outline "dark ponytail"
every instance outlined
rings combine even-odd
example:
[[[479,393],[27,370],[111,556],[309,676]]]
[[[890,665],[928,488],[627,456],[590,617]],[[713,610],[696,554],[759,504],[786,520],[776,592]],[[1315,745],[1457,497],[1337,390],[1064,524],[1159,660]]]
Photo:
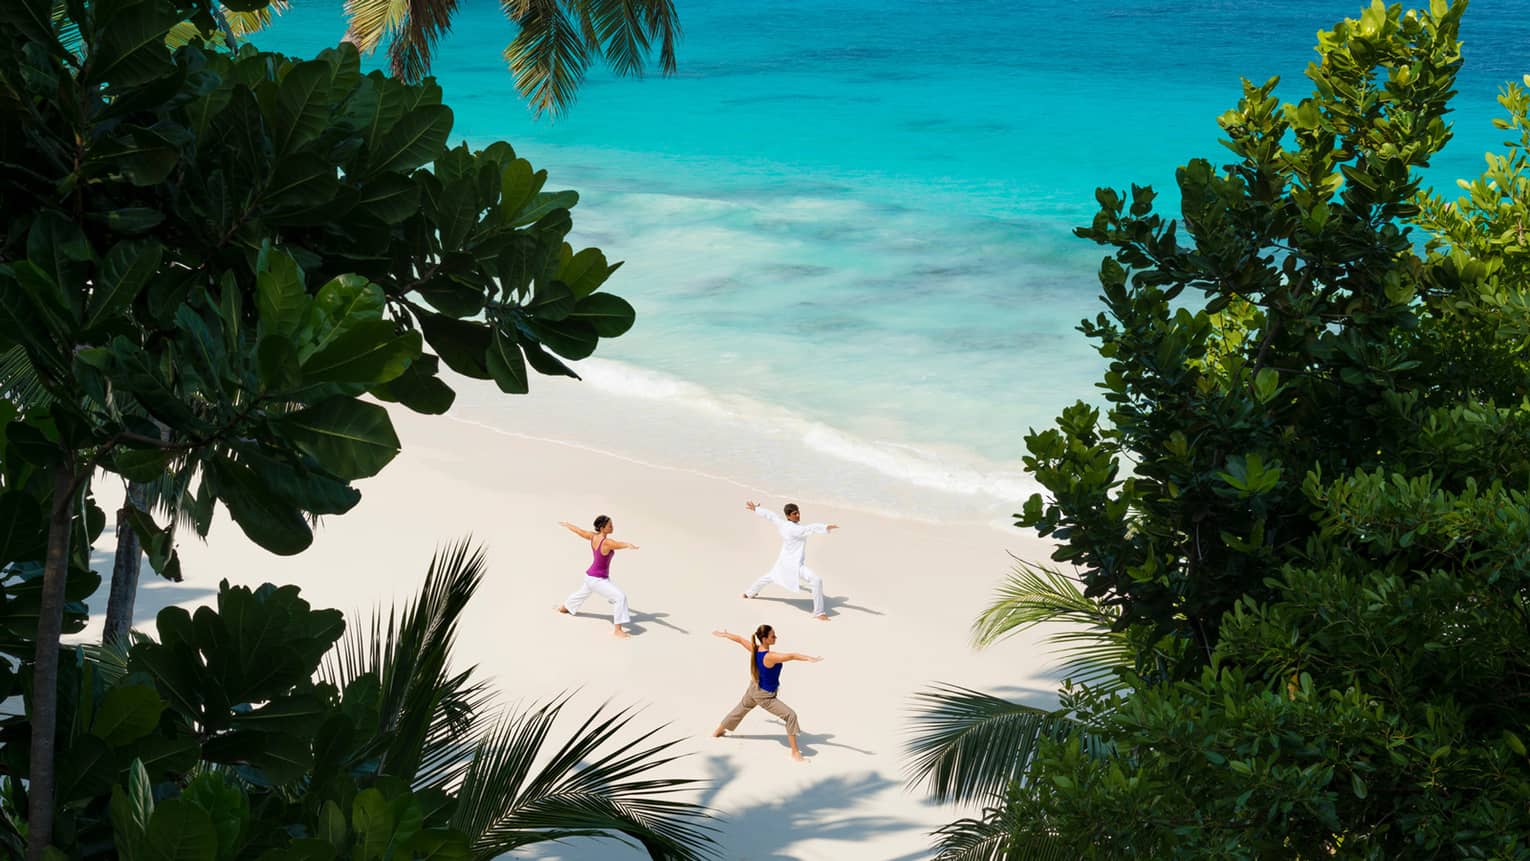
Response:
[[[759,662],[757,658],[760,643],[772,633],[773,629],[768,625],[762,623],[751,636],[751,653],[749,666],[752,680],[758,685]]]
[[[595,518],[593,525],[596,532],[600,532],[610,521],[609,515],[600,515]]]

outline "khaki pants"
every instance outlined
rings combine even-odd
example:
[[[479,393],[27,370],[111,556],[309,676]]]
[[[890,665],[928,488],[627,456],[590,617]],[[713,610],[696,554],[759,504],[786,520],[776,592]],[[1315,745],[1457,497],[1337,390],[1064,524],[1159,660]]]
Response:
[[[782,719],[785,723],[786,731],[789,736],[797,736],[799,729],[798,719],[795,711],[779,700],[776,693],[764,691],[752,682],[739,702],[723,720],[721,726],[726,731],[734,730],[747,713],[757,706]]]

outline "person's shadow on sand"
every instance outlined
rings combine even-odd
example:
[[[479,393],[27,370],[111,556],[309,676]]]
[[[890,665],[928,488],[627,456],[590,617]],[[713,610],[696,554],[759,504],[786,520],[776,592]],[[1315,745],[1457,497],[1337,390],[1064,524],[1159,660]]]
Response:
[[[667,621],[671,614],[665,613],[631,611],[629,621],[626,626],[630,635],[637,636],[646,633],[645,623],[649,623],[670,629],[684,635],[690,635],[690,631]],[[608,626],[613,625],[613,615],[609,613],[594,613],[582,612],[578,614],[566,614],[577,619],[590,619],[598,621]]]
[[[831,733],[815,733],[799,732],[797,736],[800,750],[806,760],[816,756],[815,746],[833,747],[851,751],[864,756],[874,756],[875,752],[832,741],[836,736]],[[784,724],[777,719],[770,722],[783,725],[782,734],[745,734],[729,733],[722,738],[756,741],[773,741],[789,751],[790,745],[784,733]]]
[[[867,607],[849,603],[849,598],[842,596],[825,596],[825,611],[830,618],[839,615],[841,608],[871,615],[884,616],[885,612]],[[758,595],[752,599],[747,600],[773,602],[792,606],[800,607],[808,613],[812,612],[812,597],[802,598]]]

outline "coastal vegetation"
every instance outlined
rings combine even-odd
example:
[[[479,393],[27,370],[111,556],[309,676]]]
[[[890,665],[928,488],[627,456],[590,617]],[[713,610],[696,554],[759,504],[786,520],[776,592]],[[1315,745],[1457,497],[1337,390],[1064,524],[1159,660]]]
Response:
[[[1159,214],[1151,188],[1098,191],[1099,214],[1077,234],[1111,250],[1099,269],[1105,310],[1079,327],[1105,357],[1104,410],[1081,402],[1064,410],[1055,427],[1028,434],[1025,466],[1046,491],[1027,500],[1015,524],[1057,541],[1053,569],[1022,565],[975,629],[981,643],[1051,620],[1082,622],[1065,645],[1075,660],[1057,710],[1041,710],[970,690],[942,687],[920,695],[912,775],[938,799],[980,804],[985,812],[940,831],[940,858],[1528,858],[1530,825],[1530,505],[1530,380],[1526,226],[1530,221],[1530,96],[1516,83],[1503,89],[1500,127],[1515,136],[1455,201],[1421,187],[1421,172],[1451,137],[1446,118],[1462,59],[1458,25],[1467,5],[1436,0],[1420,11],[1377,3],[1319,36],[1310,97],[1282,104],[1274,82],[1246,83],[1237,105],[1218,119],[1233,159],[1220,167],[1199,158],[1178,169],[1179,214]]]
[[[312,611],[292,587],[222,588],[216,610],[161,612],[157,640],[119,637],[100,650],[59,644],[85,624],[83,600],[100,585],[89,554],[107,519],[91,492],[96,481],[171,481],[168,513],[130,502],[119,515],[161,575],[178,580],[177,529],[206,533],[220,507],[256,545],[285,556],[309,547],[315,517],[344,514],[360,501],[353,482],[379,473],[400,450],[384,400],[427,415],[446,412],[455,397],[440,368],[525,393],[532,373],[574,376],[568,365],[632,326],[632,306],[600,288],[616,267],[597,249],[566,244],[577,193],[543,189],[548,178],[501,141],[479,150],[447,146],[453,118],[433,80],[407,84],[377,72],[362,74],[357,49],[346,44],[306,61],[186,35],[219,33],[221,12],[259,13],[263,0],[215,5],[185,0],[18,1],[0,9],[11,37],[0,48],[0,343],[5,375],[0,422],[0,698],[22,697],[23,713],[0,722],[0,845],[29,857],[257,858],[489,857],[523,843],[572,835],[626,834],[660,857],[699,857],[709,843],[697,808],[668,798],[686,782],[639,777],[665,760],[665,744],[607,742],[630,718],[624,713],[591,716],[549,762],[541,760],[563,700],[495,721],[488,691],[463,671],[447,671],[454,621],[481,574],[482,558],[458,547],[437,562],[418,601],[359,636],[333,611]]]

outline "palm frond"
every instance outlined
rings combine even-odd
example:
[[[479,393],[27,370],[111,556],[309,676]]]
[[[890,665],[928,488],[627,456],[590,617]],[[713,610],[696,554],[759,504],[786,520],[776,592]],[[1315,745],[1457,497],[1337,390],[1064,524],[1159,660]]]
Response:
[[[450,31],[452,20],[458,9],[458,0],[345,0],[344,9],[349,24],[345,39],[355,44],[362,53],[370,53],[384,43],[388,44],[389,69],[392,74],[410,82],[418,82],[429,74],[434,51],[440,39]]]
[[[963,818],[943,826],[934,833],[937,839],[936,861],[1008,861],[1011,834],[997,810],[987,810],[982,819]]]
[[[643,846],[653,858],[680,861],[716,857],[707,808],[670,797],[698,787],[700,780],[644,776],[678,759],[670,752],[677,742],[650,742],[662,727],[644,732],[622,744],[611,739],[626,734],[634,716],[630,708],[609,712],[604,706],[591,714],[549,759],[538,764],[568,696],[529,709],[509,714],[477,743],[460,786],[451,826],[471,836],[475,858],[488,859],[527,845],[579,836],[631,839]]]
[[[372,674],[380,684],[378,725],[361,729],[372,734],[361,755],[377,772],[398,776],[418,786],[440,786],[452,782],[464,769],[472,722],[486,709],[493,695],[486,685],[472,680],[473,669],[454,673],[449,668],[460,615],[482,580],[486,566],[484,552],[464,540],[439,551],[433,558],[418,596],[401,610],[374,611],[370,624],[351,627],[326,657],[320,676],[342,689],[360,676]]]
[[[201,516],[198,510],[196,496],[192,489],[200,472],[199,464],[184,456],[179,456],[167,465],[165,472],[158,479],[140,483],[143,488],[144,510],[152,514],[158,521],[169,521],[176,532],[187,531],[205,540],[211,520]]]
[[[975,645],[984,647],[1045,622],[1062,622],[1097,630],[1110,630],[1118,620],[1119,613],[1087,597],[1073,579],[1058,571],[1017,559],[1008,578],[1000,587],[993,604],[983,612],[972,628]]]
[[[441,37],[450,31],[452,17],[458,8],[458,0],[407,0],[406,13],[396,29],[388,49],[390,71],[396,76],[408,82],[418,82],[428,75],[434,50]]]
[[[288,0],[271,0],[269,5],[253,12],[237,12],[224,7],[222,11],[225,20],[234,36],[244,38],[267,27],[275,17],[285,12],[289,7]]]
[[[579,28],[570,20],[557,0],[500,0],[505,13],[520,29],[503,53],[512,73],[517,90],[528,99],[538,114],[545,112],[560,113],[572,105],[578,85],[583,81],[588,64],[588,53]]]
[[[0,353],[0,397],[21,408],[46,407],[54,400],[44,386],[29,358],[21,347],[14,346]]]
[[[643,0],[642,8],[644,20],[651,38],[656,33],[660,39],[660,69],[664,75],[674,74],[677,68],[676,45],[681,34],[678,13],[672,0]]]
[[[983,612],[973,626],[973,643],[981,648],[1044,623],[1060,623],[1063,627],[1048,633],[1042,640],[1063,656],[1059,668],[1065,678],[1096,689],[1114,692],[1130,687],[1120,673],[1136,666],[1141,650],[1132,632],[1116,629],[1120,612],[1085,595],[1074,579],[1058,571],[1017,560],[1007,580],[1000,587],[993,603]]]
[[[129,655],[132,646],[149,637],[137,631],[129,631],[127,637],[102,643],[88,642],[79,646],[88,662],[94,665],[96,675],[109,686],[117,683],[126,675]]]
[[[408,0],[346,0],[344,10],[348,23],[348,31],[344,39],[353,43],[363,53],[371,53],[387,38],[398,31],[408,14]]]
[[[617,75],[640,77],[656,42],[660,72],[673,75],[677,67],[676,48],[681,32],[674,0],[499,0],[505,15],[517,26],[519,32],[503,52],[518,92],[529,101],[537,114],[561,114],[571,106],[593,56],[604,60]],[[429,73],[438,40],[448,32],[461,0],[346,0],[344,7],[348,23],[346,38],[366,54],[387,43],[391,73],[409,81],[418,81]]]
[[[581,27],[590,50],[602,55],[611,69],[619,76],[641,77],[655,36],[661,40],[660,68],[667,75],[675,71],[674,46],[679,34],[678,17],[672,3],[667,0],[587,0],[579,5]]]
[[[937,685],[934,689],[915,693],[914,734],[908,749],[910,757],[908,782],[912,788],[927,782],[930,795],[937,801],[990,802],[1002,796],[1010,787],[1022,782],[1042,738],[1063,738],[1076,731],[1078,724],[1060,712],[1051,712],[957,686]]]
[[[986,809],[980,818],[964,818],[943,826],[935,832],[937,843],[936,861],[1076,861],[1078,854],[1051,836],[1026,828],[1015,805],[1007,804],[1000,807]]]

